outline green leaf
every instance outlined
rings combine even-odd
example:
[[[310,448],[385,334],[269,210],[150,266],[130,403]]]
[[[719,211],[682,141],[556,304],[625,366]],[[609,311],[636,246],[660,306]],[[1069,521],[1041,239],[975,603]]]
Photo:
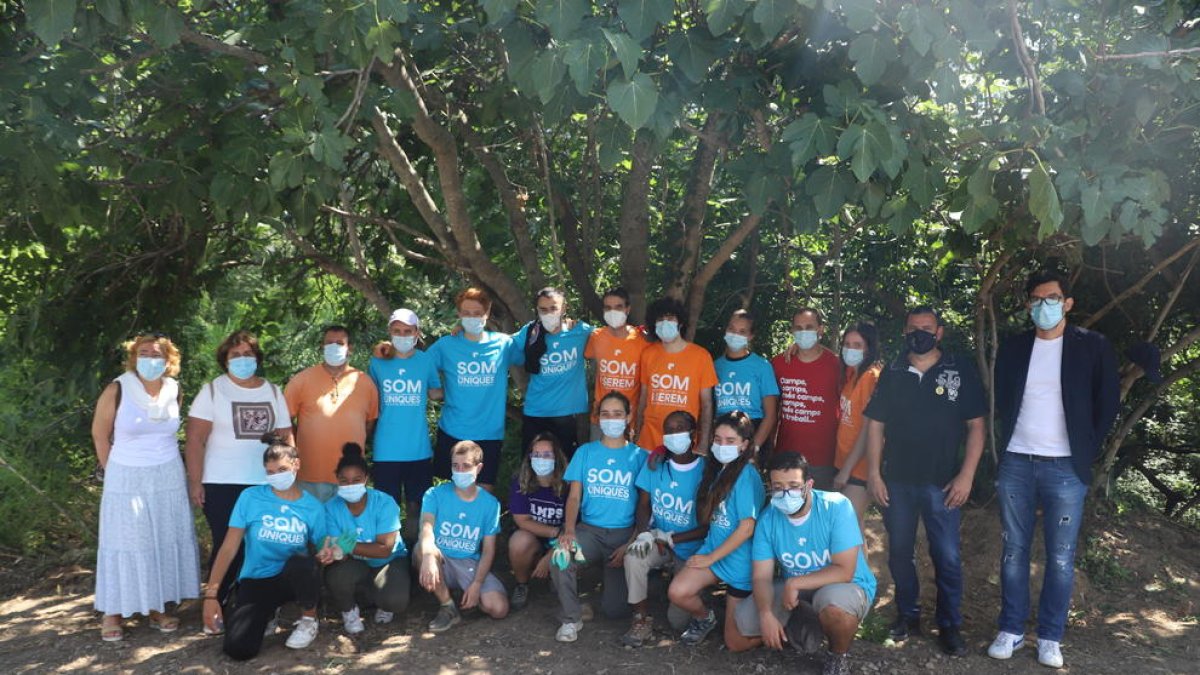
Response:
[[[1083,213],[1085,226],[1095,228],[1109,217],[1109,211],[1102,203],[1100,185],[1093,183],[1088,183],[1081,188],[1080,195],[1080,203]]]
[[[638,63],[643,53],[641,47],[625,33],[603,29],[604,34],[621,64],[627,79],[632,78],[637,72]]]
[[[978,232],[993,218],[999,213],[999,202],[989,194],[980,198],[972,197],[960,216],[960,223],[966,233],[971,234]]]
[[[398,28],[389,21],[383,21],[372,27],[366,35],[364,42],[367,47],[373,50],[376,57],[384,64],[390,65],[394,58],[396,45],[403,41],[403,36]]]
[[[830,166],[822,166],[804,180],[805,191],[812,199],[819,218],[829,218],[837,214],[844,204],[852,185],[847,177],[835,168]]]
[[[873,28],[877,20],[878,14],[878,9],[874,0],[842,0],[841,5],[842,12],[846,18],[846,25],[852,32],[864,32]]]
[[[76,7],[76,0],[37,0],[25,3],[26,23],[42,42],[52,48],[56,47],[64,35],[72,28]]]
[[[934,32],[945,33],[945,27],[941,25],[941,20],[933,8],[925,5],[911,4],[903,7],[897,15],[898,24],[915,51],[922,56],[927,55],[934,40]]]
[[[783,183],[779,176],[768,172],[757,172],[750,176],[743,187],[743,191],[748,205],[752,213],[756,215],[761,215],[765,213],[772,199],[776,198],[782,191]]]
[[[992,173],[989,169],[987,163],[981,162],[968,180],[968,194],[977,201],[992,196]]]
[[[606,44],[597,40],[577,39],[567,44],[565,49],[566,53],[564,60],[578,93],[585,96],[590,92],[597,78],[598,72],[606,65],[608,58],[608,49]]]
[[[117,26],[124,26],[127,20],[127,16],[123,6],[121,0],[97,0],[96,7],[101,16],[112,25]]]
[[[898,236],[904,235],[911,228],[912,224],[920,215],[920,211],[912,204],[910,199],[904,195],[895,195],[884,204],[880,211],[880,217],[887,222],[891,231]]]
[[[520,0],[482,0],[482,4],[488,19],[487,23],[490,27],[496,25],[508,15],[516,10]]]
[[[630,35],[639,42],[652,34],[658,24],[669,24],[673,18],[675,3],[671,0],[619,0],[617,6],[617,13],[625,25]]]
[[[892,151],[888,129],[878,122],[873,121],[865,125],[857,123],[853,124],[842,133],[837,146],[837,154],[843,158],[849,158],[852,171],[859,182],[867,182],[880,163],[891,155]]]
[[[658,100],[658,91],[650,76],[639,72],[630,79],[614,79],[607,87],[606,98],[609,105],[631,128],[638,129],[644,126],[653,113]]]
[[[1031,213],[1037,218],[1040,223],[1038,234],[1039,240],[1057,231],[1062,222],[1063,218],[1059,197],[1050,177],[1043,164],[1038,163],[1029,174],[1030,194],[1029,205]]]
[[[159,48],[166,49],[172,47],[179,42],[179,37],[184,28],[183,18],[175,8],[166,6],[160,6],[150,10],[146,26],[146,31]]]
[[[567,69],[564,59],[563,50],[556,48],[550,48],[538,55],[532,65],[532,73],[537,89],[537,95],[543,104],[549,102],[554,95],[560,81],[566,73]]]
[[[798,6],[795,0],[757,0],[752,15],[753,19],[761,28],[766,38],[770,39],[777,35],[791,20],[797,11]]]
[[[404,0],[376,0],[375,5],[378,19],[382,21],[391,21],[397,24],[402,24],[408,21],[409,15],[409,4]],[[502,2],[507,2],[514,8],[518,0],[499,0]],[[489,0],[484,0],[485,7]]]
[[[902,187],[908,191],[913,200],[923,208],[927,208],[932,205],[935,195],[934,187],[930,178],[928,168],[921,158],[909,161],[908,168],[902,180]]]
[[[612,170],[621,162],[624,153],[630,145],[632,140],[632,134],[629,126],[612,117],[605,117],[597,126],[596,137],[598,148],[598,161],[601,168],[605,170]]]
[[[877,217],[881,209],[886,198],[886,188],[881,184],[873,181],[866,184],[863,193],[863,204],[869,217]]]
[[[706,22],[712,35],[718,37],[726,32],[742,17],[748,5],[747,0],[705,0]]]
[[[672,60],[678,65],[688,79],[694,82],[700,82],[705,78],[709,69],[716,57],[716,51],[703,29],[694,28],[685,33],[672,35],[668,41],[667,51]]]
[[[538,4],[536,10],[537,19],[548,27],[551,35],[557,39],[565,39],[580,25],[584,16],[588,14],[588,3],[584,0],[541,0]]]
[[[854,61],[854,70],[863,84],[869,86],[875,84],[882,77],[890,62],[897,58],[896,48],[890,37],[880,35],[872,33],[867,33],[859,36],[852,41],[848,53],[850,59]]]
[[[290,152],[282,151],[272,157],[268,165],[268,169],[271,187],[276,191],[281,191],[287,188],[293,188],[302,184],[304,171],[303,162]]]
[[[802,166],[815,156],[826,156],[833,152],[837,138],[837,132],[832,121],[810,112],[788,125],[783,131],[782,140],[790,145],[793,167],[798,168]]]

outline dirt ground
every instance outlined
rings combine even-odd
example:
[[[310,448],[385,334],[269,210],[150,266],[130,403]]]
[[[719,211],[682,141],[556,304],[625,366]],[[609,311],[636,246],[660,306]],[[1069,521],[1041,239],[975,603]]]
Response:
[[[686,673],[820,673],[821,662],[791,653],[757,652],[730,655],[720,644],[718,630],[699,648],[684,647],[667,628],[664,605],[657,606],[658,642],[638,650],[625,649],[617,642],[627,623],[600,619],[587,623],[576,644],[554,642],[556,602],[546,585],[535,584],[529,607],[498,622],[479,615],[437,637],[423,629],[436,609],[429,595],[419,592],[406,615],[387,627],[371,626],[355,640],[343,635],[339,622],[326,616],[318,639],[310,649],[295,651],[284,648],[285,631],[268,640],[261,655],[249,663],[236,663],[221,654],[220,639],[202,636],[196,603],[182,607],[183,627],[173,635],[157,634],[138,620],[127,622],[127,638],[123,643],[105,644],[98,639],[98,620],[92,609],[93,570],[78,565],[36,575],[28,562],[5,560],[0,566],[0,673],[102,672],[111,673],[359,673],[383,671],[448,674],[459,673],[644,673],[658,675]],[[1089,515],[1070,626],[1063,646],[1068,672],[1129,674],[1200,673],[1200,535],[1150,514],[1128,514],[1122,517]],[[932,636],[913,638],[900,646],[878,641],[894,611],[882,543],[883,528],[876,514],[867,523],[871,565],[879,578],[880,590],[865,639],[857,640],[852,651],[852,672],[892,675],[927,672],[985,674],[1038,672],[1034,649],[1025,649],[1006,662],[990,660],[984,652],[993,634],[998,596],[999,526],[995,508],[970,508],[964,513],[964,559],[966,567],[965,633],[973,653],[955,660],[941,655]],[[926,616],[933,614],[932,571],[924,552],[920,553]],[[652,587],[652,598],[666,595],[661,581]]]

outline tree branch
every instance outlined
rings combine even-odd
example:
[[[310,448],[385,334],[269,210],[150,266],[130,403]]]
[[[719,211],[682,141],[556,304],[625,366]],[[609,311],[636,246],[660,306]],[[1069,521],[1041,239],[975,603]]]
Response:
[[[1031,97],[1030,108],[1042,116],[1046,114],[1045,105],[1042,89],[1035,65],[1028,52],[1017,12],[1017,0],[1008,0],[1008,12],[1012,39],[1016,57],[1029,83]]]
[[[666,294],[681,300],[687,295],[687,290],[698,265],[703,232],[703,226],[708,210],[708,200],[711,193],[716,164],[723,145],[717,130],[721,115],[715,112],[709,114],[703,129],[698,135],[698,141],[687,180],[680,217],[680,224],[682,228],[681,254],[677,261],[674,277],[667,289]]]
[[[382,292],[368,276],[356,273],[352,271],[331,257],[321,252],[310,242],[289,227],[283,227],[282,231],[285,237],[306,257],[316,263],[319,268],[343,281],[364,296],[385,317],[391,313],[391,306]]]
[[[1144,286],[1175,261],[1200,244],[1200,237],[1192,240],[1175,251],[1169,256],[1160,262],[1135,283],[1114,297],[1102,308],[1088,317],[1081,325],[1086,328],[1091,327],[1113,309],[1118,306],[1125,300],[1141,291]]]
[[[1195,54],[1200,54],[1200,47],[1185,48],[1161,51],[1149,51],[1129,53],[1113,54],[1104,54],[1094,55],[1093,59],[1097,61],[1108,61],[1127,60],[1145,58],[1176,58],[1174,57]]]
[[[269,58],[265,55],[244,47],[228,44],[216,38],[201,33],[193,29],[187,28],[180,33],[180,40],[185,43],[193,45],[205,50],[237,58],[257,66],[263,66],[269,64]]]
[[[688,323],[688,340],[694,337],[699,316],[702,310],[707,287],[717,273],[749,235],[755,231],[762,219],[761,215],[749,214],[744,216],[738,226],[726,239],[697,273],[690,289],[687,301]]]

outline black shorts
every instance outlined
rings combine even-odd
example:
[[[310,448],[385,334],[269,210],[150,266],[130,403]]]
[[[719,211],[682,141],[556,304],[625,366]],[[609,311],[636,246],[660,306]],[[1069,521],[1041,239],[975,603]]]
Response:
[[[851,477],[847,479],[847,485],[853,485],[861,487],[865,489],[868,487],[866,481],[855,477]]]
[[[450,453],[453,446],[462,440],[473,440],[483,449],[483,467],[477,479],[478,483],[494,486],[498,477],[502,440],[490,440],[458,439],[448,435],[440,427],[437,432],[433,463],[433,474],[439,478],[451,479],[451,468]]]
[[[745,590],[739,589],[731,585],[727,585],[727,595],[734,598],[744,599],[752,596],[753,592],[752,590]]]
[[[393,497],[398,504],[411,503],[419,504],[425,493],[432,485],[433,469],[431,459],[412,461],[378,461],[374,463],[372,471],[375,488]]]

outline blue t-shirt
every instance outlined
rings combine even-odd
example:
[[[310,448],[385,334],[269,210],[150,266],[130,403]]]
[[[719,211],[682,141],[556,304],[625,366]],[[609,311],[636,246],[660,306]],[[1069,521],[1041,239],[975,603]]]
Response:
[[[353,516],[346,501],[336,496],[325,503],[327,535],[337,538],[347,531],[354,531],[356,542],[374,543],[379,535],[393,532],[397,533],[391,556],[384,558],[355,557],[371,567],[382,567],[396,558],[408,556],[405,544],[399,533],[401,528],[400,509],[394,499],[389,495],[369,487],[365,496],[366,506],[361,515]]]
[[[675,533],[693,530],[698,526],[696,514],[696,495],[704,474],[706,462],[705,457],[699,457],[690,464],[681,466],[666,458],[661,459],[653,471],[648,466],[641,471],[636,480],[637,487],[649,495],[652,512],[652,526],[658,529]],[[677,543],[673,551],[679,559],[686,560],[699,549],[702,539]]]
[[[500,503],[494,496],[481,488],[476,488],[476,497],[468,502],[459,497],[452,483],[446,482],[427,490],[422,500],[421,515],[431,514],[435,517],[434,528],[436,546],[444,556],[451,558],[479,560],[484,538],[499,533]]]
[[[752,548],[753,561],[775,560],[780,566],[785,577],[799,576],[815,572],[831,564],[831,556],[858,546],[857,562],[852,581],[863,589],[869,602],[873,601],[876,589],[876,580],[869,567],[862,548],[863,541],[855,512],[851,503],[843,494],[814,490],[812,494],[812,507],[803,523],[797,525],[776,508],[768,507],[757,522]]]
[[[304,490],[298,500],[290,501],[278,497],[267,484],[247,488],[239,496],[230,517],[229,526],[244,529],[244,561],[237,579],[263,579],[273,577],[281,573],[286,562],[294,556],[307,554],[309,544],[319,548],[326,529],[324,504]]]
[[[745,518],[757,518],[764,500],[764,487],[753,465],[745,464],[727,498],[714,509],[708,534],[697,554],[709,554],[721,545]],[[741,544],[731,553],[715,563],[711,569],[716,576],[726,583],[741,590],[751,590],[751,555],[752,537]]]
[[[445,336],[437,340],[427,351],[437,369],[443,373],[445,396],[439,427],[447,434],[459,440],[502,440],[504,436],[505,408],[508,384],[508,368],[512,363],[512,338],[506,334],[485,331],[478,342],[471,341],[462,334]]]
[[[368,371],[379,392],[380,412],[374,434],[373,461],[405,462],[429,459],[432,455],[426,412],[429,390],[441,388],[441,381],[432,358],[422,350],[416,350],[407,358],[384,359],[372,357]]]
[[[636,479],[646,465],[648,454],[632,442],[616,449],[605,447],[601,441],[593,441],[579,447],[564,474],[564,480],[581,482],[582,486],[580,521],[595,527],[613,529],[629,527],[634,524],[637,504]]]
[[[780,392],[773,368],[767,360],[758,354],[751,353],[744,357],[733,361],[726,355],[716,360],[714,365],[719,381],[714,391],[716,414],[719,415],[738,410],[745,412],[751,419],[758,420],[764,418],[763,398],[767,396],[779,396]]]
[[[536,417],[557,417],[588,412],[588,394],[584,353],[587,342],[594,328],[587,323],[577,322],[568,330],[546,335],[546,352],[540,359],[540,373],[530,375],[525,397],[524,414]],[[524,365],[525,359],[524,349],[529,329],[528,323],[515,334],[512,348],[514,365]]]

